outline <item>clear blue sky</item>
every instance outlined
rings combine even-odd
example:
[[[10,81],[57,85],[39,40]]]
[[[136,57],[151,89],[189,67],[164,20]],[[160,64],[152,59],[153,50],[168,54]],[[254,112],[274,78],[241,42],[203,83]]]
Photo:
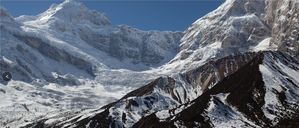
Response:
[[[126,24],[133,27],[143,30],[164,30],[179,31],[183,31],[189,26],[196,20],[211,11],[217,8],[224,0],[138,0],[94,0],[82,1],[88,8],[102,12],[104,12],[106,15],[114,25]],[[61,3],[62,0],[22,0],[0,0],[2,6],[3,6],[8,10],[10,14],[14,16],[27,15],[35,15],[40,13],[48,9],[51,4],[56,3]]]

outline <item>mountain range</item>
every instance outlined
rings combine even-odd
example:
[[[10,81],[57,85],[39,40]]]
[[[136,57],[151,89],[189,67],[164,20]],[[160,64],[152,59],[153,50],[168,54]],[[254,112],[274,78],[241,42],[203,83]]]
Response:
[[[46,127],[88,127],[92,128],[103,127],[220,127],[295,127],[299,126],[299,27],[299,1],[295,0],[227,0],[219,7],[196,21],[183,32],[157,31],[144,31],[124,25],[113,25],[104,14],[90,9],[81,3],[73,0],[67,0],[60,4],[53,5],[46,11],[35,16],[22,16],[13,18],[4,7],[0,7],[1,53],[0,63],[2,72],[7,71],[12,72],[13,78],[10,82],[0,80],[0,127],[33,127],[37,128]]]

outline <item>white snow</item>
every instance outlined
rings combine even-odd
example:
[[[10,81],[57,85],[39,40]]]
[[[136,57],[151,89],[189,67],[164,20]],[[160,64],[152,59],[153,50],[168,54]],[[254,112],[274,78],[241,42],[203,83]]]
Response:
[[[222,94],[224,93],[219,93],[221,94],[213,95],[209,103],[209,105],[207,109],[206,110],[210,120],[214,127],[233,127],[231,126],[238,127],[248,127],[247,124],[250,124],[251,126],[258,127],[251,121],[247,120],[245,116],[241,113],[237,111],[237,109],[228,104],[227,105],[226,99],[229,94],[230,93]],[[219,101],[217,100],[215,100],[215,98],[219,99]],[[214,103],[217,102],[219,103]],[[219,102],[220,100],[220,104]]]
[[[265,38],[264,40],[259,43],[258,42],[258,46],[257,44],[253,49],[253,51],[258,52],[258,51],[262,51],[269,50],[270,46],[270,44],[271,38]]]
[[[125,95],[128,91],[132,90],[131,88],[121,87],[117,89],[108,89],[102,85],[95,83],[91,81],[86,81],[85,85],[75,86],[61,86],[53,83],[42,87],[39,87],[32,85],[19,81],[9,81],[8,85],[4,85],[0,84],[0,93],[1,93],[0,98],[0,114],[2,119],[0,122],[0,126],[4,127],[4,122],[9,122],[18,119],[18,120],[11,123],[7,126],[15,126],[13,127],[21,126],[25,120],[31,121],[40,116],[43,116],[48,113],[54,113],[58,114],[62,110],[72,111],[74,112],[79,111],[83,109],[96,109],[110,102],[116,101],[116,100]],[[48,120],[47,123],[50,123],[58,119]],[[27,108],[23,107],[24,104]],[[28,112],[27,107],[29,110]]]
[[[267,88],[266,87],[265,102],[265,108],[270,107],[273,105],[277,106],[280,105],[278,98],[274,92],[272,92],[272,90],[273,88],[279,91],[281,91],[282,90],[280,86],[278,85],[281,84],[277,82],[280,82],[274,79],[276,79],[272,73],[268,68],[261,64],[259,68],[263,75],[263,79]],[[276,116],[273,115],[269,113],[265,110],[264,109],[264,113],[266,117],[272,120],[274,120]]]
[[[277,108],[282,108],[283,106],[281,102],[279,101],[278,96],[275,92],[283,92],[283,93],[286,97],[285,102],[293,104],[297,103],[299,99],[291,93],[299,94],[299,89],[292,84],[294,83],[298,85],[299,83],[299,72],[295,69],[291,68],[290,65],[292,65],[296,67],[299,67],[296,63],[292,63],[286,64],[282,62],[284,62],[280,57],[282,56],[275,56],[267,54],[262,65],[259,66],[260,72],[261,72],[263,76],[263,80],[265,83],[266,90],[265,99],[265,104],[263,107],[263,111],[266,117],[274,121],[274,119],[278,117],[277,116],[268,112],[268,109],[274,111],[274,112],[279,111]],[[290,83],[290,81],[291,79],[292,83]],[[285,80],[288,78],[289,80]],[[272,123],[276,123],[278,122],[274,122]]]

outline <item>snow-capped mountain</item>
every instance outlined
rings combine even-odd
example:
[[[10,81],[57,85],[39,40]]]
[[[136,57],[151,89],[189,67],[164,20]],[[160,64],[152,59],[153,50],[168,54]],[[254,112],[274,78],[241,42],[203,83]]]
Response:
[[[2,97],[0,113],[2,121],[0,126],[25,127],[126,127],[294,127],[298,126],[299,98],[299,64],[298,53],[299,36],[298,15],[299,2],[295,0],[228,0],[215,10],[196,21],[185,31],[183,36],[180,32],[143,31],[123,25],[119,26],[112,25],[108,19],[101,13],[90,10],[80,3],[68,0],[58,5],[52,5],[47,11],[36,16],[22,16],[14,19],[2,8],[0,16],[5,17],[1,21],[1,65],[17,76],[10,83],[2,82],[0,92]],[[15,114],[6,113],[9,107]],[[3,50],[13,52],[9,54],[3,54]]]
[[[176,55],[182,34],[181,32],[142,31],[125,25],[115,25],[111,24],[107,17],[102,13],[91,10],[81,3],[71,0],[67,0],[60,4],[51,6],[48,10],[36,16],[22,16],[15,18],[9,15],[8,11],[2,7],[0,9],[1,53],[0,62],[1,70],[1,74],[5,71],[11,72],[13,77],[12,81],[6,82],[1,79],[0,84],[1,95],[0,108],[0,127],[8,126],[15,127],[21,123],[51,113],[57,113],[57,111],[70,111],[74,112],[78,110],[90,108],[97,108],[118,99],[124,95],[129,91],[144,84],[160,75],[159,73],[154,73],[149,69],[157,67],[167,62]]]
[[[173,68],[180,69],[175,71],[181,71],[187,69],[194,68],[205,63],[209,58],[219,58],[236,53],[249,52],[254,52],[264,50],[272,50],[279,49],[288,52],[294,56],[298,57],[298,35],[299,17],[298,10],[299,6],[297,0],[286,0],[282,1],[278,0],[226,0],[220,7],[194,22],[184,33],[180,46],[180,51],[172,61],[162,69],[172,71]]]

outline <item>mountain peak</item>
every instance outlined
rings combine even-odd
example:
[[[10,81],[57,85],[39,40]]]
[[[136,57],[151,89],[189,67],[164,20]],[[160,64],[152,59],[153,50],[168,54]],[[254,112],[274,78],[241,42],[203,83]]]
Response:
[[[65,7],[69,6],[78,7],[82,7],[86,8],[86,6],[82,4],[82,3],[75,0],[66,0],[60,4],[58,5]]]
[[[9,16],[9,15],[5,8],[1,6],[0,7],[0,14],[1,18],[3,16]]]
[[[6,20],[4,19],[8,19],[13,20],[13,18],[7,11],[4,7],[0,6],[0,13],[1,21]]]
[[[73,0],[66,0],[60,4],[54,4],[47,10],[41,14],[39,16],[39,20],[47,22],[52,20],[55,19],[54,22],[58,20],[59,24],[61,24],[60,20],[68,24],[71,23],[75,23],[75,24],[83,22],[88,22],[97,25],[108,25],[111,23],[110,22],[106,16],[102,13],[92,10],[88,9],[83,3]]]
[[[66,0],[62,3],[80,3],[75,0]]]
[[[0,24],[1,22],[0,26],[3,22],[4,23],[7,25],[9,24],[12,25],[18,25],[18,24],[15,20],[4,7],[0,6]]]

